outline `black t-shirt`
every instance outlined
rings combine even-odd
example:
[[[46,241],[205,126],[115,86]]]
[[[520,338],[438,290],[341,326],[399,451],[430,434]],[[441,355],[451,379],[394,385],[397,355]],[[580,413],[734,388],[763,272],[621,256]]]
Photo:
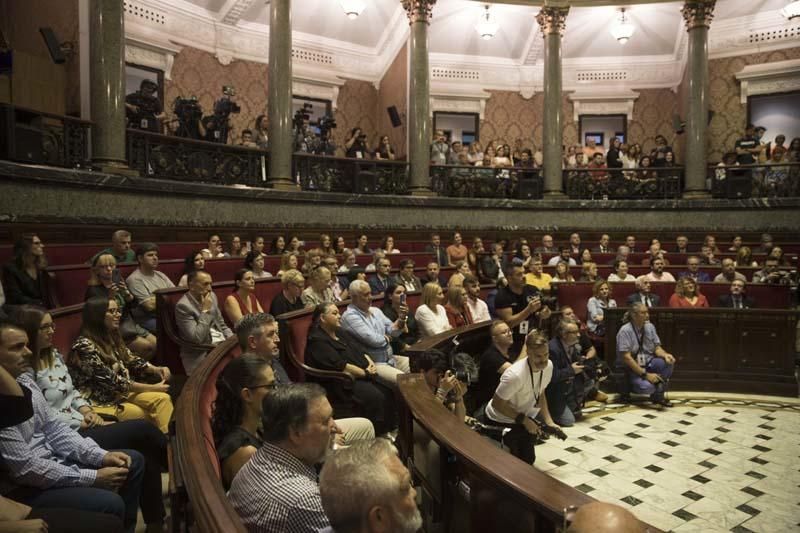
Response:
[[[478,400],[477,405],[481,406],[491,400],[499,384],[501,375],[497,370],[506,363],[511,363],[493,344],[480,356],[478,395]]]
[[[276,317],[283,314],[294,311],[299,310],[304,308],[301,298],[297,298],[294,303],[288,302],[282,291],[273,298],[270,307],[270,314]]]
[[[322,370],[343,371],[348,363],[363,369],[367,368],[369,363],[365,356],[352,348],[346,343],[346,339],[335,340],[319,328],[313,328],[309,336],[306,347],[305,358],[309,365]]]
[[[495,310],[507,308],[511,308],[511,314],[516,315],[526,307],[531,299],[537,296],[541,297],[541,293],[538,288],[531,285],[525,285],[521,294],[515,294],[509,287],[499,288],[495,300]],[[531,315],[512,329],[514,342],[511,353],[519,353],[527,333],[538,326],[538,322],[536,319],[537,313]]]
[[[737,140],[735,144],[735,148],[750,150],[758,146],[758,142],[755,138],[749,137],[744,137]],[[742,154],[737,154],[737,162],[740,164],[754,164],[756,161],[754,155],[749,152]]]

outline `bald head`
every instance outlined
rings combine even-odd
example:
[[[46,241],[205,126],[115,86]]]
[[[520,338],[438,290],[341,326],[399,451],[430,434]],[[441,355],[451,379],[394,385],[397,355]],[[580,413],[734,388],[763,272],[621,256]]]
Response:
[[[599,501],[580,506],[567,532],[572,533],[642,533],[646,530],[642,523],[628,510],[620,506]]]

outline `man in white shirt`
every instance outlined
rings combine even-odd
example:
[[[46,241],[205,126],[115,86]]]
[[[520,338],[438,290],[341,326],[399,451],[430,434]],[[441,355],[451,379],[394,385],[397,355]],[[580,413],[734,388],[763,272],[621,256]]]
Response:
[[[560,247],[560,251],[559,255],[553,256],[548,262],[548,266],[554,266],[558,263],[562,261],[568,263],[569,266],[576,266],[576,261],[571,256],[571,249],[569,245],[564,245]]]
[[[500,383],[493,397],[486,406],[486,417],[489,424],[506,426],[512,429],[504,435],[503,440],[513,455],[531,464],[535,461],[534,445],[536,436],[542,433],[535,419],[539,418],[548,426],[555,429],[560,429],[553,420],[549,412],[545,391],[552,378],[553,372],[553,365],[549,358],[548,340],[540,331],[534,330],[527,335],[525,343],[528,356],[519,360],[504,372],[500,379]]]
[[[659,257],[652,261],[651,270],[648,274],[644,275],[644,279],[653,282],[675,282],[674,276],[670,273],[664,271],[665,261]]]
[[[467,292],[467,299],[466,303],[473,319],[473,323],[489,320],[492,320],[486,302],[480,299],[480,286],[477,278],[471,274],[465,276],[463,282],[463,286]]]

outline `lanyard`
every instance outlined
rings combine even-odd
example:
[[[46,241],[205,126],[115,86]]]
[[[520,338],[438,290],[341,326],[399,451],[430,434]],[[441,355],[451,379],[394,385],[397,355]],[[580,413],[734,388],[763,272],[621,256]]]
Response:
[[[530,371],[529,375],[531,382],[531,388],[534,392],[534,400],[533,405],[535,408],[538,404],[538,400],[541,394],[542,385],[543,381],[543,370],[538,371],[539,375],[539,386],[537,391],[535,386],[534,373],[533,369],[530,363],[530,359],[526,359],[527,364]]]

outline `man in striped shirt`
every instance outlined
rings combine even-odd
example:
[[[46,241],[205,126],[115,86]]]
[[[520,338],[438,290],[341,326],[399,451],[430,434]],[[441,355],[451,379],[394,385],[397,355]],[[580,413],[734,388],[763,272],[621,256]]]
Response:
[[[228,495],[230,501],[251,533],[281,532],[286,533],[316,533],[330,525],[321,503],[315,465],[322,462],[332,447],[335,435],[340,432],[332,416],[333,411],[322,386],[310,383],[279,386],[264,398],[262,414],[264,444],[234,478]]]

